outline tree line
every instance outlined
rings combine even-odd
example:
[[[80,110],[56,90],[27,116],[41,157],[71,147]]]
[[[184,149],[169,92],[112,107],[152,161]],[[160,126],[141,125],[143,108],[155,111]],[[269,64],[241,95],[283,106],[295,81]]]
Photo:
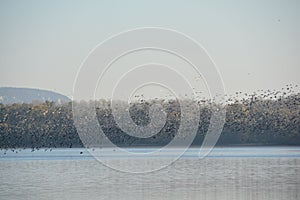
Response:
[[[212,106],[223,106],[226,111],[226,119],[221,136],[218,141],[217,145],[300,145],[300,94],[294,94],[289,96],[272,99],[252,98],[240,100],[236,100],[225,105],[215,105],[208,100],[198,101],[200,111],[199,116],[200,118],[197,133],[192,145],[201,145],[209,126],[212,109]],[[47,101],[46,102],[37,104],[0,104],[0,149],[13,148],[29,148],[84,147],[74,125],[71,102],[60,105]],[[105,135],[115,144],[121,146],[162,146],[168,144],[176,135],[181,122],[181,113],[179,101],[175,100],[159,100],[157,99],[130,103],[129,111],[132,119],[140,127],[150,123],[149,109],[153,104],[161,104],[166,116],[166,122],[160,132],[148,138],[140,138],[128,135],[119,128],[112,113],[111,102],[103,100],[86,102],[75,102],[80,108],[81,104],[83,110],[86,105],[94,105],[98,121]],[[180,136],[182,140],[190,133],[189,129],[184,130],[185,135]],[[120,101],[117,106],[126,106],[125,102]],[[190,117],[188,121],[192,121],[192,113]],[[86,113],[86,117],[89,117],[89,113]],[[184,100],[188,105],[188,100]]]

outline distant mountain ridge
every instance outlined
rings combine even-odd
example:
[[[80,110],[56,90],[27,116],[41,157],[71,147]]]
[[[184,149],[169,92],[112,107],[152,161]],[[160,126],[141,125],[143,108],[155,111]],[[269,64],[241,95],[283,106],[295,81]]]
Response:
[[[71,101],[67,96],[51,91],[39,89],[27,88],[6,87],[0,87],[0,103],[4,104],[23,103],[28,103],[41,102],[50,101],[59,104]]]

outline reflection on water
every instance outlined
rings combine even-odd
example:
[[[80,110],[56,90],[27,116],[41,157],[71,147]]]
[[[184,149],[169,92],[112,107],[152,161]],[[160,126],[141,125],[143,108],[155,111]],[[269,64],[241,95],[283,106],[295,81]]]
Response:
[[[300,148],[293,147],[242,148],[216,148],[208,158],[202,159],[197,158],[197,149],[191,149],[180,159],[171,165],[159,171],[145,174],[128,174],[109,169],[91,157],[82,149],[55,149],[51,152],[42,150],[34,152],[26,150],[17,153],[9,151],[0,151],[0,199],[209,199],[239,199],[278,199],[287,200],[300,198]],[[120,158],[115,157],[113,162],[118,162],[122,159],[126,162],[126,158]],[[136,149],[136,151],[149,151],[146,149]],[[156,159],[165,159],[161,157]]]

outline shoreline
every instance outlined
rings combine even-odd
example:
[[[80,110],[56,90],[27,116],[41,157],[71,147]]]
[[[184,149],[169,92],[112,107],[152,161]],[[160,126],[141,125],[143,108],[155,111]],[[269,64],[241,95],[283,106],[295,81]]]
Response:
[[[167,146],[149,145],[142,146],[144,145],[140,145],[138,146],[125,146],[105,147],[71,147],[73,148],[67,147],[38,147],[40,148],[33,147],[35,148],[29,147],[25,147],[5,148],[0,148],[0,151],[7,150],[15,150],[19,149],[23,150],[28,149],[40,150],[51,149],[89,149],[87,150],[94,149],[112,149],[116,148],[133,149],[145,149],[150,148],[148,149],[155,148],[163,148]],[[261,144],[232,144],[230,145],[216,145],[213,147],[211,148],[234,148],[253,147],[300,147],[300,145],[285,145],[267,144],[269,145]],[[178,146],[167,147],[171,149],[184,148],[191,149],[201,148],[201,145],[192,145],[187,147],[178,145]],[[206,149],[208,148],[203,148]]]

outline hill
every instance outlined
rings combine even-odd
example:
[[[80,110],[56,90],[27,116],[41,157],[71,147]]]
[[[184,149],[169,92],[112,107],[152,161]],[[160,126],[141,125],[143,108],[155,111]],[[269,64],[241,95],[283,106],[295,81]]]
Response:
[[[0,103],[4,104],[23,103],[41,103],[47,101],[54,102],[59,104],[71,101],[69,98],[61,94],[54,92],[45,90],[28,88],[24,88],[4,87],[0,87]]]

